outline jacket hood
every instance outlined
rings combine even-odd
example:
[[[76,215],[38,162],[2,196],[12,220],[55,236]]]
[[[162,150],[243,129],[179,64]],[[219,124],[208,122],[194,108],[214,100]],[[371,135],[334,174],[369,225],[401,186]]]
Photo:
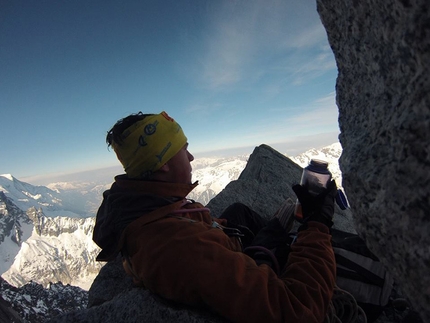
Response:
[[[119,251],[117,248],[122,232],[131,222],[144,215],[156,209],[184,199],[199,183],[189,184],[185,184],[147,181],[128,179],[125,174],[115,177],[115,181],[110,188],[103,193],[103,201],[97,212],[96,221],[93,233],[93,240],[102,250],[96,259],[99,261],[106,261],[113,260]]]

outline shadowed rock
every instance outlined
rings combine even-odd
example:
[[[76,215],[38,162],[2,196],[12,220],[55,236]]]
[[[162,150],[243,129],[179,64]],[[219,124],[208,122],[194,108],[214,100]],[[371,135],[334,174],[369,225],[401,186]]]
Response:
[[[343,185],[349,197],[358,232],[365,239],[368,246],[385,264],[426,322],[430,321],[430,147],[430,2],[426,0],[317,0],[318,10],[335,56],[339,72],[336,86],[339,111],[340,139],[343,149],[340,165],[343,176]]]
[[[23,323],[24,321],[19,315],[12,307],[10,303],[6,301],[0,295],[0,322],[9,323]]]

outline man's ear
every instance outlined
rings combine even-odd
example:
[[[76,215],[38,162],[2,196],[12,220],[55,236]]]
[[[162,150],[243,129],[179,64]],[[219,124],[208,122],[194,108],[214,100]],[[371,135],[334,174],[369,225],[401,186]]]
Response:
[[[167,173],[170,169],[167,163],[166,163],[160,167],[157,171],[164,172],[162,173]]]

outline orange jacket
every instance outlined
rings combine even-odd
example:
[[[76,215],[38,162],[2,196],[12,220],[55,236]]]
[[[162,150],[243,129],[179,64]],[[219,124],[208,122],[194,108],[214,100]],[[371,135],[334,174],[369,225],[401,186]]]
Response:
[[[144,286],[153,292],[171,300],[190,305],[208,307],[222,316],[234,322],[322,322],[331,299],[335,281],[335,260],[331,245],[331,238],[327,226],[314,222],[310,222],[308,228],[299,233],[290,253],[285,271],[278,277],[268,265],[257,266],[254,260],[241,252],[240,245],[236,238],[227,236],[222,230],[213,225],[213,221],[220,222],[198,203],[183,204],[179,201],[146,213],[128,225],[122,234],[119,246],[128,256],[129,264],[124,267],[134,278],[136,283]],[[189,191],[196,186],[136,181],[125,181],[119,184],[123,189],[137,191],[143,194],[154,194],[160,196],[177,196]],[[174,214],[179,207],[184,213]]]

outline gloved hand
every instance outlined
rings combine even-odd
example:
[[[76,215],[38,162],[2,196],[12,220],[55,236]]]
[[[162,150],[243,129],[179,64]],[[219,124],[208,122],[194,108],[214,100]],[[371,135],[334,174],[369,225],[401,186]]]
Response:
[[[303,219],[302,223],[306,223],[310,221],[316,221],[322,223],[326,225],[330,228],[333,224],[334,206],[335,201],[335,197],[337,193],[337,187],[334,179],[328,183],[326,190],[318,195],[315,196],[309,193],[309,191],[303,186],[298,184],[293,186],[292,188],[296,195],[301,205],[302,209]]]

